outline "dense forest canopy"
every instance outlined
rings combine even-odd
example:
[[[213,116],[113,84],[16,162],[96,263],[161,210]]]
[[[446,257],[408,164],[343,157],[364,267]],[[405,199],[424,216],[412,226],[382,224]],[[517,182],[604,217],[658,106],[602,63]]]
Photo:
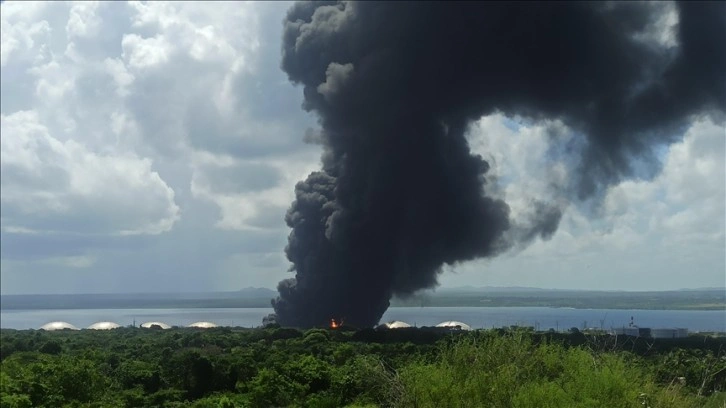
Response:
[[[465,332],[429,329],[353,330],[348,328],[299,330],[275,327],[260,329],[184,329],[158,330],[123,328],[107,331],[27,331],[1,330],[0,403],[3,407],[317,407],[365,406],[370,407],[565,407],[722,407],[726,400],[726,338],[695,336],[683,339],[657,341],[580,333],[537,333],[520,328]]]

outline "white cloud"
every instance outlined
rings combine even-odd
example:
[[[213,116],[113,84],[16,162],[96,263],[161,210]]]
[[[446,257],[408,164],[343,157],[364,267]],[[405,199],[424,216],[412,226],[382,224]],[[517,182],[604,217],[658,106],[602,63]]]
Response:
[[[130,68],[137,70],[141,70],[160,65],[168,61],[172,46],[163,36],[159,36],[148,38],[143,38],[136,34],[129,34],[123,36],[122,44],[124,60],[128,63]]]
[[[488,177],[491,181],[487,193],[504,199],[509,204],[513,220],[525,220],[533,211],[532,201],[537,200],[562,206],[563,190],[569,182],[568,173],[569,168],[562,158],[554,157],[547,157],[554,139],[561,143],[567,142],[571,136],[568,128],[559,121],[548,121],[532,124],[526,124],[519,118],[508,118],[501,114],[494,114],[482,118],[472,125],[468,138],[472,152],[480,155],[489,162],[491,168]]]
[[[37,41],[42,41],[43,37],[47,38],[51,31],[49,23],[45,20],[37,21],[37,17],[43,6],[39,3],[27,2],[5,2],[2,6],[2,15],[0,19],[0,66],[5,67],[13,54],[21,53],[25,53],[35,47]],[[29,20],[23,17],[31,17]]]
[[[95,153],[75,140],[60,141],[41,123],[36,112],[26,111],[2,116],[1,160],[2,190],[0,194],[3,207],[3,228],[12,231],[26,230],[92,234],[156,234],[170,230],[179,215],[179,208],[174,201],[174,192],[151,167],[151,161],[130,155],[109,156]]]
[[[68,37],[70,39],[77,37],[89,37],[97,34],[101,25],[101,21],[96,13],[99,3],[94,1],[75,2],[72,6],[67,24],[65,29]]]
[[[215,203],[220,208],[220,218],[216,226],[223,229],[242,230],[254,230],[279,229],[284,227],[283,220],[285,212],[294,198],[294,190],[290,187],[319,167],[319,159],[313,151],[280,158],[268,158],[264,160],[240,160],[227,156],[218,157],[208,153],[197,153],[191,184],[191,191],[195,197]],[[224,183],[225,179],[233,178],[237,183],[243,182],[251,177],[257,177],[261,171],[269,174],[262,176],[268,179],[275,178],[268,183],[263,180],[247,182],[245,188],[231,188],[227,182],[227,188],[214,188],[212,184]],[[251,185],[258,185],[257,189]]]
[[[35,92],[38,99],[43,100],[47,103],[53,102],[57,103],[64,100],[70,93],[74,91],[74,82],[73,73],[66,71],[64,67],[58,61],[54,60],[42,65],[35,66],[28,71],[35,75],[37,79]]]
[[[699,241],[723,241],[726,203],[726,181],[724,155],[725,146],[724,128],[704,118],[696,119],[686,133],[682,141],[671,146],[664,159],[663,170],[653,181],[626,181],[609,189],[605,204],[605,213],[610,222],[617,225],[637,225],[640,233],[662,243],[697,245]]]
[[[227,274],[252,273],[236,254],[282,254],[286,230],[283,218],[292,198],[295,183],[317,165],[319,148],[301,145],[304,130],[312,125],[309,116],[300,109],[301,93],[292,87],[279,69],[279,43],[282,16],[289,4],[267,3],[203,3],[179,2],[2,3],[2,200],[3,292],[75,291],[94,284],[107,291],[106,282],[116,282],[119,290],[128,290],[134,281],[164,289],[171,278],[188,291],[216,287],[212,280],[238,282]],[[277,275],[257,274],[271,286],[284,275],[284,265]],[[78,282],[78,267],[98,276]],[[262,169],[254,180],[246,176],[256,167]]]
[[[537,241],[520,253],[505,255],[493,260],[470,262],[453,268],[458,273],[442,275],[441,280],[445,285],[477,284],[486,285],[527,285],[545,287],[555,286],[577,288],[630,289],[669,289],[698,286],[723,286],[726,267],[726,145],[726,132],[723,126],[704,118],[695,118],[681,141],[671,145],[663,158],[663,171],[652,180],[627,180],[609,188],[598,217],[586,216],[576,204],[568,206],[555,236],[548,242]],[[541,158],[546,149],[546,129],[551,123],[532,124],[514,123],[499,114],[481,119],[472,131],[469,139],[473,150],[486,156],[488,151],[497,152],[492,156],[493,170],[500,180],[513,180],[506,187],[503,194],[512,206],[514,217],[527,211],[526,202],[531,197],[548,197],[547,189],[551,176]]]
[[[113,79],[116,85],[116,92],[118,96],[123,98],[129,94],[128,86],[132,84],[135,78],[133,74],[129,73],[123,61],[116,59],[107,58],[104,62],[107,72]]]
[[[233,4],[224,2],[186,3],[152,2],[145,3],[129,2],[130,7],[135,11],[132,27],[136,29],[149,29],[158,32],[168,40],[169,46],[186,52],[194,59],[207,62],[229,61],[241,52],[245,54],[254,53],[259,45],[259,23],[253,4],[240,2]]]

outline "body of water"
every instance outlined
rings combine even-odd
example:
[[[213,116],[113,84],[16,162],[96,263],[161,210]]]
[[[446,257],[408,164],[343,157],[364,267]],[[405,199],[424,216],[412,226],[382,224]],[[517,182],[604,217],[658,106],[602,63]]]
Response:
[[[433,326],[443,321],[452,320],[461,321],[475,328],[495,328],[514,325],[534,327],[539,330],[566,330],[572,327],[602,328],[606,329],[627,326],[631,320],[638,326],[656,328],[687,328],[692,332],[715,331],[726,332],[726,310],[716,311],[579,309],[536,307],[397,307],[388,309],[381,322],[400,320],[416,326]],[[51,321],[64,321],[82,329],[100,321],[112,321],[124,326],[152,321],[160,321],[173,326],[185,326],[198,321],[210,321],[222,326],[255,327],[260,325],[263,317],[273,312],[271,308],[198,308],[194,309],[64,309],[42,310],[4,310],[0,312],[0,327],[16,329],[36,329]]]

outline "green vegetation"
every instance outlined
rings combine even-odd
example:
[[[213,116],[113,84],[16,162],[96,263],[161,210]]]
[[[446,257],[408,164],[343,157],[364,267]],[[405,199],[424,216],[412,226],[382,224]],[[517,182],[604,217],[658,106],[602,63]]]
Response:
[[[669,340],[648,340],[579,333],[536,333],[519,328],[457,333],[434,329],[364,330],[291,329],[272,327],[264,329],[189,329],[149,330],[125,328],[108,331],[68,331],[56,332],[1,330],[0,346],[0,406],[13,407],[377,407],[723,407],[726,402],[726,339],[700,336]]]

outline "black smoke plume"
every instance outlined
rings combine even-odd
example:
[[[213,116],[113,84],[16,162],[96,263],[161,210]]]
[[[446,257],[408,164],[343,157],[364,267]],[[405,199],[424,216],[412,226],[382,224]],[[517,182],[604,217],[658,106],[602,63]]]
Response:
[[[653,147],[674,142],[693,115],[712,114],[721,122],[726,102],[726,2],[676,4],[679,22],[675,30],[676,46],[668,47],[647,40],[647,34],[668,4],[571,2],[565,3],[340,2],[294,4],[284,22],[282,67],[293,83],[304,85],[304,109],[317,113],[322,130],[318,140],[323,144],[322,169],[296,185],[296,197],[285,219],[292,229],[286,251],[296,278],[281,281],[273,305],[280,324],[303,327],[327,324],[332,317],[360,327],[376,325],[394,295],[404,295],[435,286],[442,266],[482,257],[493,257],[519,242],[554,235],[562,213],[559,203],[535,202],[531,225],[514,227],[506,202],[493,198],[487,179],[490,163],[471,153],[465,135],[471,122],[494,112],[534,119],[560,119],[583,139],[568,197],[583,199],[598,195],[604,188],[634,174],[634,161],[656,162]]]

